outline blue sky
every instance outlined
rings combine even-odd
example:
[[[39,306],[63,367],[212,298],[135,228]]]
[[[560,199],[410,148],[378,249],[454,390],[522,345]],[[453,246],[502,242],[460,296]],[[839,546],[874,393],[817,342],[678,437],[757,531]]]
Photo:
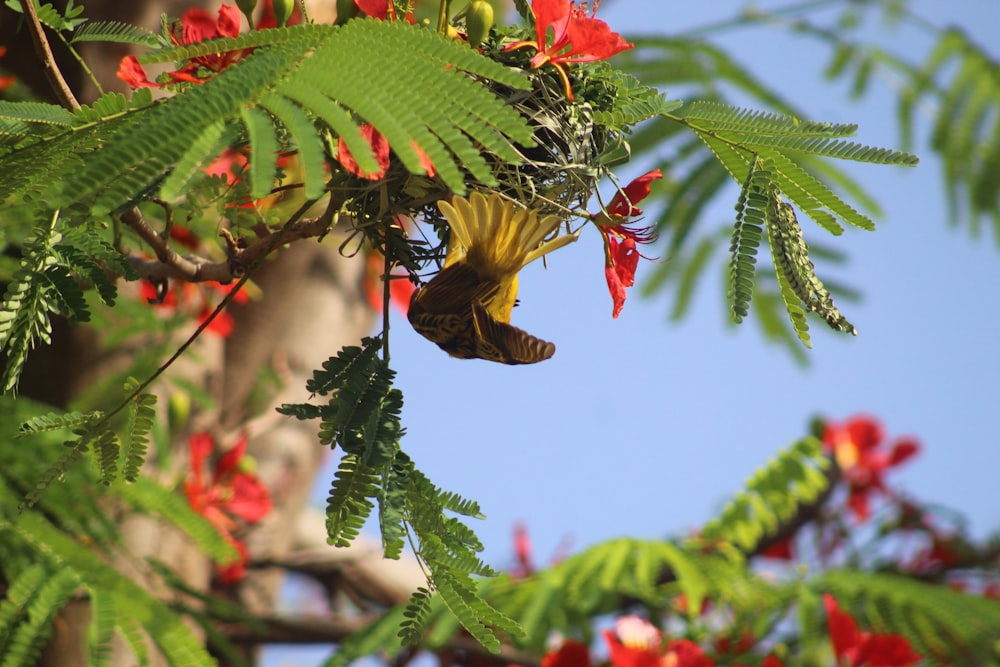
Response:
[[[969,516],[976,536],[1000,529],[1000,507],[995,489],[1000,462],[995,413],[1000,392],[999,297],[987,287],[1000,279],[998,245],[989,233],[977,241],[947,218],[939,165],[922,144],[915,146],[923,161],[917,169],[848,166],[880,200],[885,213],[874,233],[852,230],[835,239],[809,223],[805,235],[849,252],[848,265],[818,265],[821,277],[834,277],[864,290],[863,302],[840,304],[860,332],[856,338],[824,333],[815,323],[810,368],[799,367],[784,350],[766,345],[751,322],[736,329],[727,327],[720,267],[701,286],[691,315],[679,326],[667,322],[667,300],[631,294],[620,319],[613,320],[603,273],[600,238],[593,233],[522,272],[520,302],[512,323],[558,345],[554,359],[532,366],[515,367],[452,359],[415,334],[399,316],[392,331],[392,364],[405,397],[403,446],[436,484],[479,501],[489,519],[473,526],[485,543],[485,559],[501,568],[511,563],[511,527],[518,520],[527,523],[542,561],[568,536],[575,550],[621,534],[652,538],[686,533],[710,518],[767,458],[802,434],[813,414],[841,420],[861,411],[880,416],[891,435],[917,435],[925,452],[890,479],[917,497],[953,507]],[[746,68],[777,85],[815,120],[859,123],[861,143],[898,146],[889,77],[876,79],[876,92],[860,104],[847,101],[843,85],[819,80],[828,54],[814,43],[761,27],[724,34],[728,51],[743,53]],[[731,16],[743,3],[732,1],[682,3],[659,0],[605,0],[599,16],[625,34],[675,32]],[[992,0],[923,1],[911,5],[926,17],[961,24],[984,44],[1000,44],[1000,27]],[[894,32],[876,26],[890,43],[919,59],[929,43],[920,32]],[[736,185],[706,213],[706,226],[733,220]],[[625,180],[650,167],[639,164],[622,174]],[[316,495],[319,504],[327,492],[328,473]],[[656,267],[640,265],[639,282]],[[786,3],[760,2],[764,8]]]

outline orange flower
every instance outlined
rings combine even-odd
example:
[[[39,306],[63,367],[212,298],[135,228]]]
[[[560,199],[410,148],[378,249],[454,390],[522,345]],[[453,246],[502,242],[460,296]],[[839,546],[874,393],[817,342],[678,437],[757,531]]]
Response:
[[[162,288],[147,280],[143,280],[139,287],[140,298],[155,306],[160,306],[177,311],[183,308],[184,312],[189,312],[195,317],[199,326],[209,317],[216,307],[210,297],[211,292],[225,296],[232,287],[215,281],[197,284],[175,281],[171,290],[166,283]],[[206,332],[226,338],[233,333],[234,321],[232,315],[224,310],[206,327]],[[233,296],[233,302],[242,304],[249,301],[249,296],[242,289]]]
[[[233,51],[210,54],[193,58],[184,67],[166,74],[169,80],[164,83],[152,82],[135,56],[126,56],[120,63],[117,76],[133,88],[148,87],[166,87],[180,82],[203,83],[245,56],[248,50],[242,49]],[[240,10],[234,5],[223,5],[219,10],[217,20],[212,18],[210,14],[201,8],[190,8],[181,19],[179,25],[175,24],[168,30],[170,41],[179,46],[194,44],[207,40],[225,37],[237,37],[240,33]]]
[[[635,205],[649,195],[651,181],[662,177],[662,173],[658,168],[637,178],[615,195],[605,212],[592,217],[592,221],[597,224],[604,238],[605,252],[605,273],[609,291],[613,300],[613,317],[618,318],[626,299],[626,289],[634,285],[636,271],[641,254],[637,251],[637,244],[646,244],[655,242],[656,236],[651,226],[636,228],[626,227],[624,222],[627,218],[642,215],[642,210]]]
[[[871,514],[869,498],[874,492],[889,494],[883,478],[886,471],[901,464],[919,453],[920,447],[915,440],[908,438],[898,439],[889,450],[881,448],[885,435],[881,424],[873,418],[866,416],[857,416],[843,424],[827,423],[822,438],[828,451],[832,452],[849,486],[848,504],[858,520],[865,521]]]
[[[563,82],[567,99],[574,99],[565,66],[572,63],[595,61],[609,58],[622,51],[633,48],[634,44],[625,41],[619,33],[613,32],[605,22],[592,17],[598,6],[595,0],[592,16],[588,16],[583,8],[568,0],[532,0],[532,8],[535,18],[536,39],[516,42],[505,47],[505,51],[528,47],[536,48],[537,54],[531,59],[531,67],[537,69],[548,63],[554,66]],[[554,37],[551,45],[547,45],[547,35],[551,27]]]
[[[189,505],[211,523],[225,540],[235,547],[240,556],[238,561],[219,570],[220,578],[224,584],[233,584],[243,579],[249,557],[245,544],[233,535],[238,526],[236,519],[240,519],[249,524],[257,523],[272,511],[272,504],[268,489],[256,476],[241,469],[247,443],[246,437],[241,437],[233,448],[224,454],[215,464],[210,480],[206,475],[206,461],[216,446],[213,437],[207,433],[198,433],[189,438],[190,462],[190,472],[184,486]]]
[[[854,618],[849,614],[841,610],[833,596],[826,593],[823,597],[830,637],[837,663],[841,667],[908,667],[922,661],[922,656],[914,651],[907,639],[901,635],[885,633],[881,634],[861,632]]]

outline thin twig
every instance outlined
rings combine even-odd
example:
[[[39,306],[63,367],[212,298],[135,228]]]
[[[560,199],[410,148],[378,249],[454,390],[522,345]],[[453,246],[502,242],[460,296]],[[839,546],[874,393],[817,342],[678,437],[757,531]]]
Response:
[[[215,281],[226,284],[242,276],[253,266],[280,244],[292,242],[300,239],[320,237],[329,232],[332,222],[329,215],[300,220],[279,230],[265,234],[246,247],[241,247],[227,230],[220,232],[227,244],[227,259],[218,263],[201,257],[180,255],[170,247],[162,236],[146,223],[141,213],[135,208],[121,215],[122,222],[135,231],[139,236],[155,253],[156,260],[129,255],[128,260],[142,277],[157,280],[176,278],[189,282]]]
[[[26,17],[33,44],[37,55],[41,61],[47,78],[55,93],[63,105],[72,110],[76,110],[82,108],[69,87],[57,65],[35,7],[32,0],[19,0]]]

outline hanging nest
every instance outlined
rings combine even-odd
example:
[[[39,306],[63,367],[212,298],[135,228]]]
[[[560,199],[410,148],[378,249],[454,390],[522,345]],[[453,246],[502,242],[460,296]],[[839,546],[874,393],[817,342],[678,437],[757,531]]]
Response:
[[[525,117],[534,129],[535,146],[514,145],[521,159],[516,163],[492,159],[492,175],[497,183],[487,184],[468,179],[469,189],[489,189],[546,215],[559,215],[569,221],[575,211],[585,207],[606,169],[604,155],[621,139],[619,134],[594,121],[594,109],[611,106],[615,92],[599,74],[585,67],[574,66],[570,73],[577,100],[572,102],[566,99],[562,82],[552,68],[530,69],[530,53],[523,51],[502,52],[498,39],[483,47],[486,55],[506,65],[523,68],[532,84],[529,90],[515,90],[488,80],[482,82]],[[382,251],[385,242],[379,222],[401,216],[423,219],[437,228],[439,239],[423,248],[411,248],[406,257],[400,257],[397,242],[393,254],[406,267],[414,271],[424,260],[440,258],[447,226],[437,207],[437,202],[451,194],[440,180],[410,173],[394,156],[388,171],[380,181],[367,182],[352,178],[349,209],[355,216],[356,224]]]

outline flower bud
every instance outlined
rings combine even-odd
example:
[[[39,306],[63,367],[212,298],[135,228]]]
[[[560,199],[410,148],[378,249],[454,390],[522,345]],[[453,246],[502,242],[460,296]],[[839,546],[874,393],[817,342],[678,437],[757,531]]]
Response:
[[[278,27],[284,27],[290,18],[295,8],[295,0],[273,0],[272,4],[275,17]]]
[[[186,391],[179,389],[175,389],[171,394],[168,400],[168,408],[167,413],[169,430],[172,435],[176,435],[185,425],[190,417],[192,404],[190,395]]]
[[[466,14],[466,30],[469,43],[474,48],[480,45],[488,35],[494,23],[494,11],[492,5],[485,0],[472,0],[468,6]]]
[[[258,0],[236,0],[236,4],[242,13],[246,18],[252,29],[254,24],[253,17],[253,13],[258,3]]]

